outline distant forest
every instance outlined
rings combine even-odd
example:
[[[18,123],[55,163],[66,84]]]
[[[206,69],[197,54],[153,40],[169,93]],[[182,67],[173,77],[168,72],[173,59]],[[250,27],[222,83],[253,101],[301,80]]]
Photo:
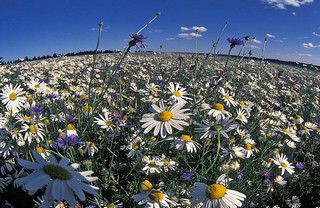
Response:
[[[92,55],[96,52],[94,50],[90,50],[88,51],[72,52],[64,54],[59,54],[55,53],[51,55],[33,56],[34,57],[30,58],[27,56],[24,58],[19,59],[5,62],[1,60],[2,57],[0,57],[0,66],[2,64],[8,64],[21,62],[28,61],[42,60],[44,59],[62,57],[67,57],[83,55]],[[316,71],[320,71],[320,66],[309,64],[291,61],[286,61],[275,59],[264,59],[264,61],[277,64],[283,64],[293,66],[306,68],[310,69],[310,68]],[[97,54],[118,53],[121,51],[117,50],[99,50],[98,49]],[[143,53],[154,52],[152,51],[133,51],[135,52],[139,52]],[[250,58],[256,60],[261,60],[260,58],[252,57]],[[183,53],[188,54],[190,53],[182,52],[172,52],[175,53]],[[219,54],[219,56],[228,56],[223,54]],[[201,55],[205,55],[207,54],[203,54]],[[199,55],[201,54],[200,52]],[[232,56],[235,57],[237,56]],[[248,57],[243,57],[246,58]]]

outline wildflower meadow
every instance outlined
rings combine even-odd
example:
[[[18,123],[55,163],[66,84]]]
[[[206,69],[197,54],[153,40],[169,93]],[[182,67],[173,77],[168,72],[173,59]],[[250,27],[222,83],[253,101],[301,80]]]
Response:
[[[0,66],[0,180],[0,206],[5,207],[73,207],[93,208],[140,207],[156,208],[163,207],[231,208],[242,207],[320,207],[320,118],[319,100],[320,96],[320,75],[318,68],[294,66],[265,61],[262,53],[261,59],[253,59],[246,45],[252,38],[248,35],[224,38],[223,31],[227,29],[227,22],[208,54],[198,53],[195,47],[195,53],[170,53],[161,51],[143,52],[149,39],[143,35],[144,29],[159,17],[159,11],[148,23],[137,32],[129,35],[131,39],[124,51],[105,54],[98,52],[101,31],[100,29],[94,55],[53,58],[9,64]],[[229,54],[223,56],[218,54],[219,44],[230,45]]]

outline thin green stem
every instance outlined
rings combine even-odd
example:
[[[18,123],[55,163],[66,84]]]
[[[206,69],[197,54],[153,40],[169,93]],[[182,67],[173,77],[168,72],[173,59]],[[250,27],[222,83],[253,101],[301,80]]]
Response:
[[[206,174],[213,168],[216,163],[219,156],[220,151],[221,147],[221,140],[220,142],[221,138],[220,140],[221,131],[222,127],[220,126],[215,127],[217,128],[217,141],[218,139],[217,149],[216,156],[215,154],[214,160],[211,164],[209,168],[205,171],[205,175]]]

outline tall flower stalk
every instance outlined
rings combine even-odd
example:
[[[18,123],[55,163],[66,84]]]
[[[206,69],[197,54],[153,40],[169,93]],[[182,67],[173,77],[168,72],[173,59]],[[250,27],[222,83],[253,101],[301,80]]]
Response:
[[[225,24],[220,32],[220,33],[216,42],[214,43],[213,44],[211,49],[209,53],[206,58],[207,59],[212,51],[213,50],[214,50],[213,55],[214,53],[214,60],[216,60],[216,58],[217,52],[216,52],[218,44],[222,35],[222,34],[227,26],[228,24],[227,20],[225,23]]]
[[[157,12],[153,18],[145,25],[139,30],[134,34],[130,35],[131,39],[128,44],[124,50],[120,59],[116,66],[119,67],[128,53],[131,47],[143,42],[143,39],[147,38],[140,34],[140,32],[141,32],[150,24],[159,16],[160,16],[160,12]],[[144,45],[142,45],[140,46],[144,47]]]
[[[233,48],[237,45],[243,45],[244,43],[241,39],[237,38],[227,38],[227,40],[230,44],[230,47],[228,52],[228,56],[225,66],[225,71],[227,68],[230,57],[231,52]]]

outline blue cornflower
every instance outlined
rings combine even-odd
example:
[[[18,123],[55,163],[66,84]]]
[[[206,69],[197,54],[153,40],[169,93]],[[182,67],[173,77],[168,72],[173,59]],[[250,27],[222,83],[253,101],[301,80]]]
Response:
[[[68,136],[67,135],[64,135],[60,136],[57,140],[57,146],[62,149],[65,150],[69,147],[71,147],[78,143],[79,139],[76,135],[72,135]]]
[[[141,34],[130,34],[132,35],[128,35],[133,39],[129,42],[129,46],[131,47],[136,45],[138,49],[139,48],[144,48],[147,46],[144,43],[144,39],[148,38],[146,37]]]
[[[53,94],[48,94],[47,93],[46,98],[52,99],[57,98],[57,95]]]
[[[76,118],[75,116],[67,114],[66,117],[66,119],[68,123],[72,123],[75,122]]]
[[[300,169],[304,169],[304,164],[301,162],[297,162],[295,166],[296,168]]]
[[[237,38],[227,38],[227,40],[230,44],[230,48],[233,48],[237,45],[243,45],[244,43],[241,39]]]
[[[36,115],[38,115],[42,113],[43,109],[43,107],[39,106],[34,106],[29,109]]]
[[[181,169],[180,171],[179,169],[179,173],[181,177],[184,181],[190,181],[191,180],[193,175],[195,174],[188,172],[189,171],[185,169]]]

